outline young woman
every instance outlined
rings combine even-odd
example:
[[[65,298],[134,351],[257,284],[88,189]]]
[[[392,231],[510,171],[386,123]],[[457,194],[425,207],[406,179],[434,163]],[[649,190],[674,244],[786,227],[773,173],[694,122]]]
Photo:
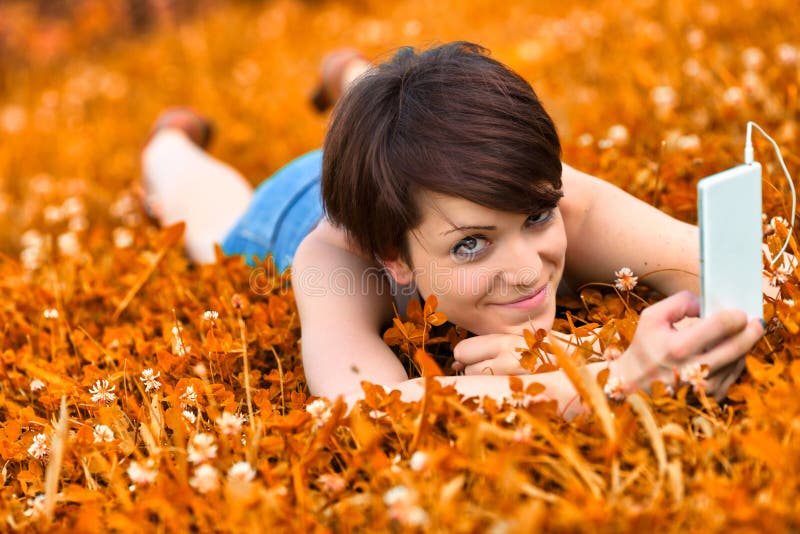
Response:
[[[527,82],[471,43],[451,43],[418,54],[406,48],[389,61],[371,69],[345,92],[335,110],[322,153],[314,152],[291,163],[251,194],[244,180],[190,142],[192,132],[173,119],[156,132],[144,155],[146,188],[160,203],[163,223],[186,218],[188,250],[200,259],[219,238],[226,253],[263,254],[271,250],[281,268],[290,262],[303,331],[302,350],[305,371],[311,394],[332,397],[358,398],[363,380],[400,390],[407,400],[422,395],[422,381],[410,379],[380,335],[392,312],[392,299],[435,296],[450,321],[477,335],[458,344],[454,353],[464,375],[436,378],[465,394],[504,397],[510,393],[507,376],[528,374],[518,363],[515,348],[523,345],[522,329],[552,328],[557,290],[587,281],[609,280],[622,265],[638,272],[660,271],[648,278],[648,285],[671,296],[643,311],[632,346],[617,360],[588,366],[594,374],[609,366],[612,379],[625,391],[648,387],[653,379],[668,381],[686,364],[701,364],[709,367],[708,391],[720,397],[741,371],[743,356],[763,334],[763,325],[732,309],[676,329],[675,322],[698,315],[697,288],[697,229],[673,219],[611,185],[562,164],[556,128]],[[562,407],[577,408],[574,390],[561,372],[521,376],[547,386],[541,397],[556,399]],[[191,198],[178,192],[193,189]],[[224,217],[218,206],[227,201]]]

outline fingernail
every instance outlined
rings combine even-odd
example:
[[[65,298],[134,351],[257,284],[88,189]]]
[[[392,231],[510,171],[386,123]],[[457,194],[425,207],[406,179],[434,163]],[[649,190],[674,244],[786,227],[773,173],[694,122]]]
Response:
[[[762,318],[759,318],[759,321],[764,329],[766,330],[767,325],[766,321]]]

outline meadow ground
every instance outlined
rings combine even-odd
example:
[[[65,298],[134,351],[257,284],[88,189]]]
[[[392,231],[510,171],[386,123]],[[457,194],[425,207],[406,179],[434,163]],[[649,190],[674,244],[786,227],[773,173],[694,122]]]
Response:
[[[778,531],[800,529],[795,503],[800,484],[800,363],[793,360],[800,342],[797,273],[774,273],[784,301],[765,303],[768,333],[747,359],[747,371],[723,405],[683,387],[670,396],[663,386],[613,405],[593,394],[597,384],[579,382],[592,413],[565,423],[550,404],[523,405],[528,390],[502,406],[431,387],[422,405],[406,405],[379,390],[367,387],[367,401],[347,416],[343,407],[308,398],[299,357],[300,330],[289,280],[264,264],[254,270],[233,257],[212,265],[192,265],[180,251],[180,228],[157,229],[142,217],[132,191],[139,174],[139,152],[154,118],[166,105],[189,104],[211,116],[220,128],[211,153],[234,164],[255,184],[292,158],[321,145],[327,119],[308,105],[320,57],[334,46],[356,46],[378,59],[397,48],[463,39],[480,43],[530,81],[557,121],[567,163],[607,179],[679,218],[694,221],[696,179],[741,161],[745,121],[756,120],[778,139],[793,175],[800,161],[798,86],[800,82],[800,24],[794,3],[779,0],[535,2],[441,1],[203,1],[194,14],[136,22],[126,1],[53,3],[13,2],[0,4],[0,389],[0,509],[4,530],[138,531],[358,531],[405,530],[514,532],[541,528],[563,531]],[[586,287],[580,301],[563,302],[562,328],[596,322],[622,346],[629,341],[642,301],[605,287]],[[757,141],[758,159],[765,163],[764,203],[769,244],[774,250],[787,234],[787,189],[768,144]],[[428,335],[427,314],[417,312],[407,327]]]

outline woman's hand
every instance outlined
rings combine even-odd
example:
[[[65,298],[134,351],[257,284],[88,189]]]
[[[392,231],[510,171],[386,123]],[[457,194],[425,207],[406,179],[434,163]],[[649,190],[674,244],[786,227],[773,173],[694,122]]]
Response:
[[[488,334],[469,338],[458,343],[454,349],[454,356],[456,361],[452,367],[458,371],[463,370],[465,375],[514,375],[529,374],[531,373],[520,365],[520,353],[516,348],[525,348],[526,344],[523,336],[511,334]]]
[[[642,312],[634,339],[630,346],[620,358],[610,364],[611,376],[619,378],[625,387],[631,389],[648,389],[654,380],[671,383],[684,365],[695,363],[708,366],[709,376],[730,365],[734,373],[724,372],[707,381],[707,392],[721,398],[735,379],[730,379],[731,375],[741,371],[741,366],[737,361],[748,352],[764,333],[764,327],[757,318],[748,322],[744,312],[737,310],[727,310],[691,322],[679,330],[674,327],[675,323],[686,317],[698,317],[700,309],[698,298],[688,291],[682,291],[651,306]]]

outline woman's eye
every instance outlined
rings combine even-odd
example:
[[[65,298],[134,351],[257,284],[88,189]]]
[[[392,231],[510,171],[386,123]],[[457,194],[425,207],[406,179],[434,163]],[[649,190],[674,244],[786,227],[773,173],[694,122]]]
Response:
[[[486,247],[486,239],[478,236],[470,236],[461,240],[455,245],[451,251],[453,255],[459,258],[470,258],[481,252]]]
[[[548,221],[552,218],[554,214],[554,210],[548,210],[540,213],[529,216],[526,222],[530,225],[536,225],[544,223]]]

